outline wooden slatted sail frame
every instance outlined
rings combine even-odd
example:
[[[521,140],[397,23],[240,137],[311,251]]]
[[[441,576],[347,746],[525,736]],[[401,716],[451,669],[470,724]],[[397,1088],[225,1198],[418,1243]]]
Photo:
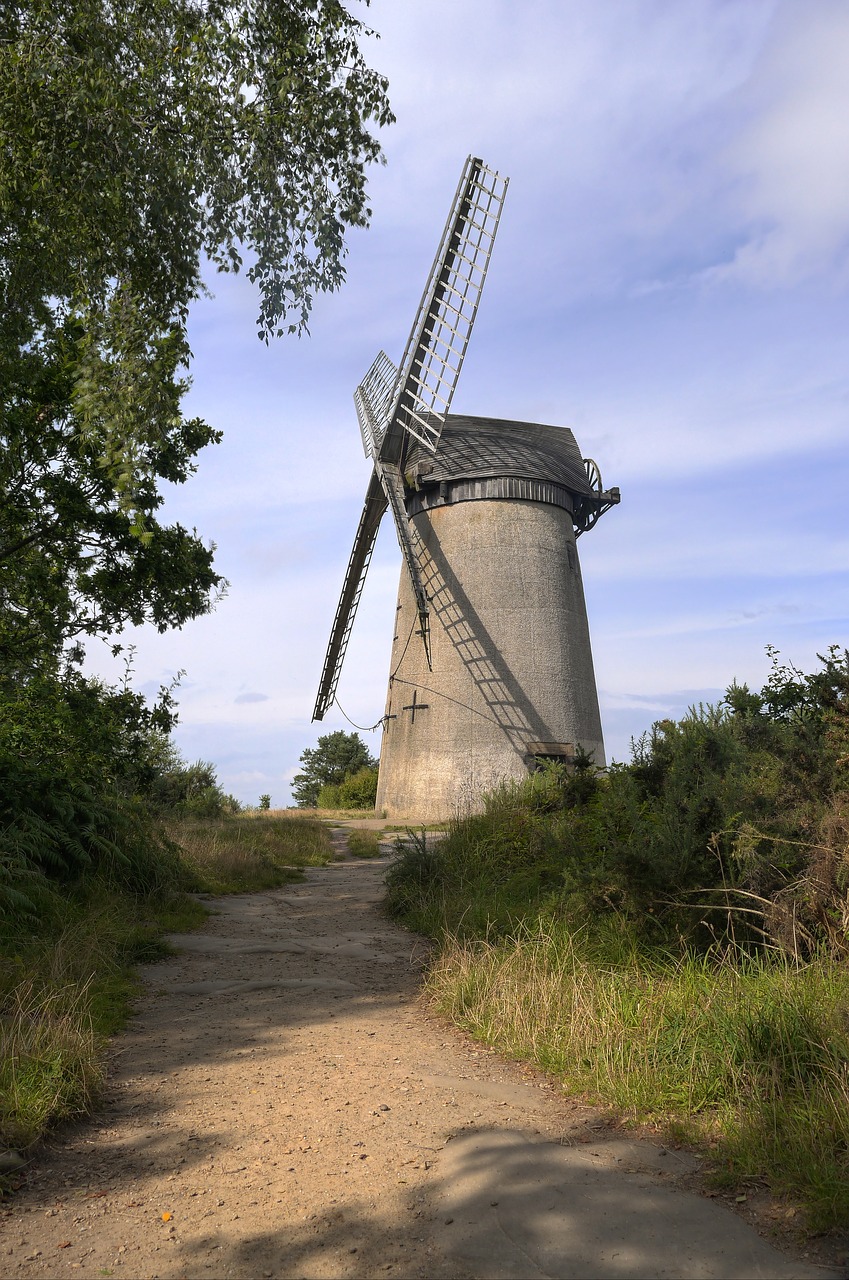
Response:
[[[339,675],[371,558],[379,526],[388,504],[381,480],[375,470],[371,477],[347,569],[332,628],[312,720],[321,720],[334,701]]]
[[[363,380],[354,393],[354,397],[364,448],[366,455],[376,461],[387,425],[391,418],[392,408],[397,390],[399,371],[386,354],[381,350]]]
[[[374,467],[331,632],[312,720],[321,720],[334,701],[337,684],[379,526],[387,507],[391,508],[398,538],[416,597],[420,632],[430,666],[428,602],[418,557],[405,511],[403,474],[406,452],[413,439],[435,453],[457,382],[476,315],[509,180],[486,167],[479,158],[468,157],[418,309],[399,370],[381,351],[355,392],[355,403],[366,456],[373,458]]]

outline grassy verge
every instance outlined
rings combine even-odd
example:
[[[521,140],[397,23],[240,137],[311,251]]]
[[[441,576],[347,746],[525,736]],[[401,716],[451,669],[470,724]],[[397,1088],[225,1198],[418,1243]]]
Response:
[[[383,814],[374,810],[364,809],[318,808],[313,809],[305,808],[301,809],[270,811],[278,816],[286,816],[295,820],[305,817],[317,818],[324,821],[381,819]]]
[[[221,819],[183,819],[169,827],[169,834],[181,850],[182,859],[195,878],[200,889],[212,893],[251,892],[303,880],[303,867],[327,864],[332,858],[332,845],[328,830],[317,818],[285,815],[259,811],[248,815],[238,815]]]
[[[164,934],[189,931],[203,922],[209,912],[187,890],[215,893],[256,891],[303,877],[303,866],[327,863],[332,855],[329,834],[319,821],[236,818],[187,820],[172,825],[169,833],[180,854],[170,849],[149,891],[132,893],[101,876],[62,886],[43,878],[27,885],[31,910],[0,915],[0,1149],[26,1150],[58,1122],[87,1113],[96,1101],[104,1083],[104,1052],[108,1038],[125,1024],[139,989],[136,967],[171,953]]]
[[[347,835],[348,851],[352,856],[365,859],[375,858],[381,856],[380,839],[378,833],[368,830],[358,830],[354,829]]]
[[[97,1098],[104,1079],[103,1053],[108,1037],[124,1025],[138,989],[134,968],[170,953],[163,933],[194,928],[206,917],[206,910],[185,893],[160,890],[148,895],[130,895],[100,881],[58,892],[46,885],[37,892],[38,923],[25,919],[6,919],[0,927],[0,1147],[26,1149],[55,1123],[87,1112]]]
[[[440,942],[428,979],[428,991],[438,1010],[488,1044],[557,1075],[566,1089],[612,1107],[626,1120],[653,1122],[670,1136],[690,1141],[708,1153],[716,1180],[730,1186],[754,1177],[801,1203],[814,1230],[845,1224],[849,1216],[849,972],[844,964],[818,957],[799,965],[772,952],[748,955],[730,945],[699,954],[686,947],[651,942],[651,934],[613,912],[590,921],[570,918],[562,897],[552,887],[547,846],[534,869],[523,845],[503,846],[505,824],[497,824],[501,845],[480,819],[456,826],[444,841],[428,851],[420,839],[400,852],[388,876],[388,904],[392,915]]]

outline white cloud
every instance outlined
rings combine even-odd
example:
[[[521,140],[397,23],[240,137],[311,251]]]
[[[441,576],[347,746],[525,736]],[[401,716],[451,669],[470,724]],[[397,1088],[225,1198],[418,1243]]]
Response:
[[[749,224],[745,242],[737,249],[730,263],[708,274],[715,278],[771,287],[784,285],[821,273],[834,273],[845,285],[849,234],[849,10],[843,0],[786,0],[778,12],[770,36],[741,98],[746,118],[724,158],[735,181],[738,207]]]

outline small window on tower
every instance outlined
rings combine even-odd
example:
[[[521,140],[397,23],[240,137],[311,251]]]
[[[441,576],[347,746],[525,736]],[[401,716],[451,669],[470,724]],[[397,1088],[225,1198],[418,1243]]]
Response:
[[[535,772],[542,768],[545,762],[552,761],[572,766],[575,759],[575,748],[573,743],[541,741],[535,741],[526,743],[527,754],[530,758],[528,766],[530,772]]]

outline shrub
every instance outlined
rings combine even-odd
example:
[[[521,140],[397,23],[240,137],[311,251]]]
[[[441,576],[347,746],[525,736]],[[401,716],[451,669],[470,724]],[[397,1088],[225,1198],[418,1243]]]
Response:
[[[299,807],[345,807],[334,803],[326,804],[320,802],[319,796],[323,789],[337,787],[359,771],[375,769],[377,764],[357,733],[336,732],[319,737],[316,749],[305,749],[300,758],[302,771],[295,776],[292,785],[292,793]]]
[[[695,706],[680,721],[662,720],[633,744],[632,761],[601,774],[583,759],[573,771],[551,765],[520,783],[503,785],[486,798],[484,812],[455,822],[435,854],[425,882],[414,854],[403,855],[389,882],[389,909],[420,923],[443,911],[442,927],[463,932],[509,928],[540,905],[577,924],[614,914],[654,941],[705,948],[724,936],[755,951],[766,942],[802,959],[824,944],[835,953],[849,948],[849,815],[849,654],[830,649],[817,673],[807,676],[780,664],[773,652],[773,672],[759,695],[733,683],[720,706]]]
[[[363,767],[339,784],[335,785],[327,784],[320,789],[317,799],[317,807],[323,809],[342,809],[369,810],[374,808],[376,796],[378,769]]]

